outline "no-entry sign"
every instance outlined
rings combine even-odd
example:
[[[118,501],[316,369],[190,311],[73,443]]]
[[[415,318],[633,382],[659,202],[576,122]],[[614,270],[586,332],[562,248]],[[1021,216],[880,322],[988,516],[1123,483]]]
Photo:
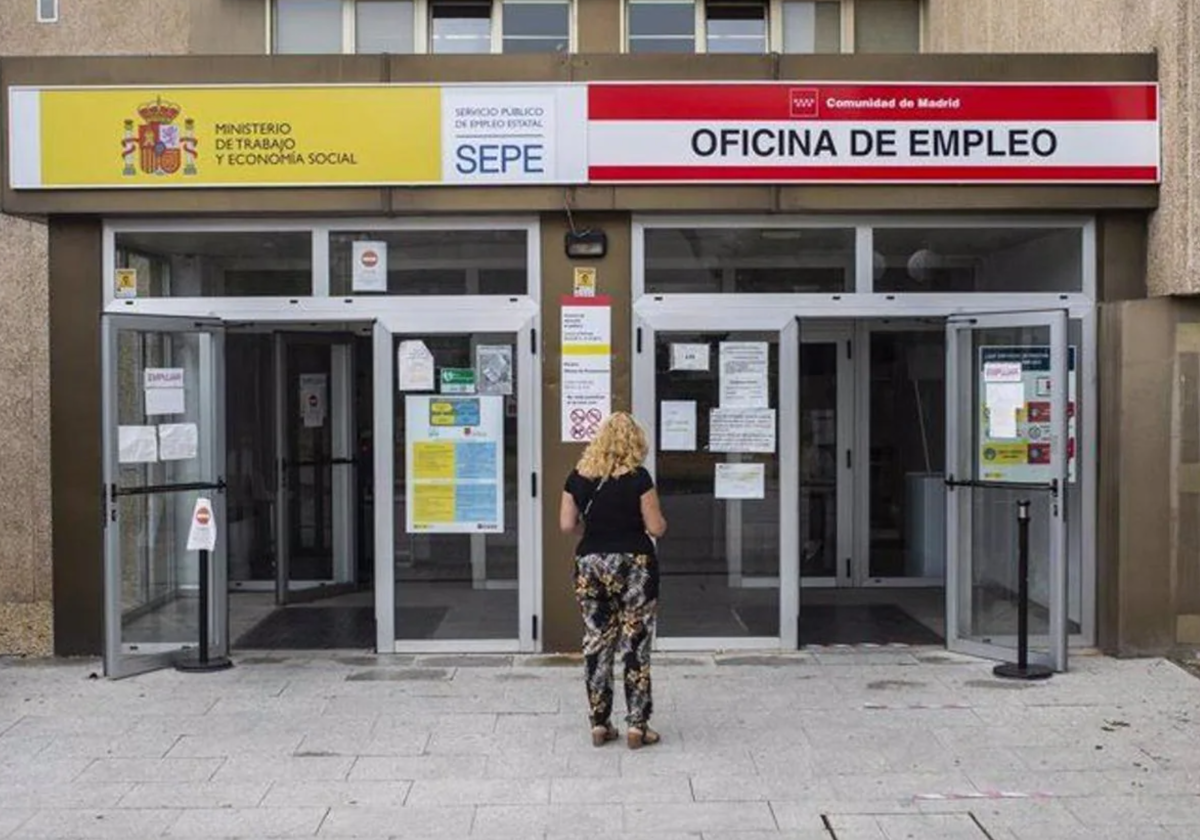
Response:
[[[203,497],[197,499],[194,510],[188,536],[187,551],[215,551],[216,535],[216,525],[212,507],[211,500]]]

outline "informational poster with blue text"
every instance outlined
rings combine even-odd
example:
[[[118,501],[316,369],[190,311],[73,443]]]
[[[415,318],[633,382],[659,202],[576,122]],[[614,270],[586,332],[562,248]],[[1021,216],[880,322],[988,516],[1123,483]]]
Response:
[[[406,454],[406,517],[408,533],[500,533],[504,532],[504,408],[502,396],[408,395],[405,402]]]

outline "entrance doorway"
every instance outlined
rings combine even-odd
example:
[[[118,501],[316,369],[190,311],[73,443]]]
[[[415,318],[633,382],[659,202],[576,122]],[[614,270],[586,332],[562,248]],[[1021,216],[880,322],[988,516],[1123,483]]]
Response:
[[[801,320],[799,399],[800,403],[801,591],[800,645],[885,644],[944,644],[945,627],[945,463],[946,358],[943,320],[863,319],[841,323]]]
[[[1045,662],[1065,669],[1067,637],[1078,632],[1066,571],[1083,553],[1067,541],[1067,510],[1084,507],[1073,465],[1080,434],[1074,354],[1067,343],[1069,317],[1066,309],[971,315],[928,314],[900,320],[874,314],[842,319],[780,314],[767,306],[720,312],[654,299],[638,310],[635,325],[635,411],[649,427],[654,444],[650,457],[668,519],[686,524],[660,547],[663,601],[657,644],[664,649],[927,644],[1003,658],[1014,650],[1017,610],[1015,499],[1033,496],[1039,524],[1031,532],[1032,651]]]
[[[372,414],[370,326],[358,330],[228,329],[226,334],[225,469],[228,491],[228,562],[230,641],[235,649],[371,648],[375,642],[371,560],[360,537],[369,501],[363,470],[371,461],[369,430]]]

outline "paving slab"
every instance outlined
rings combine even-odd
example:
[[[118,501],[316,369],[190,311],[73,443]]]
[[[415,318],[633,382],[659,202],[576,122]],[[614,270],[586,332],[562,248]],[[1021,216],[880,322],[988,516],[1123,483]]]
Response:
[[[205,676],[166,671],[115,682],[95,678],[97,661],[0,664],[0,837],[249,837],[288,836],[470,840],[592,837],[673,840],[834,840],[886,840],[1196,840],[1200,817],[1200,681],[1167,661],[1077,656],[1070,672],[1033,686],[994,679],[990,663],[931,649],[865,649],[657,657],[655,663],[655,723],[663,743],[631,753],[621,739],[598,750],[590,744],[579,658],[546,656],[379,656],[331,652],[239,657],[233,670]],[[624,732],[620,684],[614,722]]]

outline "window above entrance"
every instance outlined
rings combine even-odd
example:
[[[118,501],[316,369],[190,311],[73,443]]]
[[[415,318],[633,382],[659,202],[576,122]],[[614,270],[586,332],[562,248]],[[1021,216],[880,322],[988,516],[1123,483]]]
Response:
[[[852,52],[869,53],[914,53],[920,51],[922,7],[921,0],[626,0],[626,47],[629,52],[688,53],[697,52],[759,54],[771,53],[807,54]]]
[[[339,296],[372,291],[395,295],[525,295],[528,290],[528,248],[526,230],[437,230],[331,231],[329,241],[331,294]],[[369,275],[378,275],[374,282],[363,280]]]
[[[170,232],[126,231],[115,235],[116,268],[133,270],[131,278],[134,287],[119,295],[126,298],[187,297],[307,296],[312,294],[312,236],[306,231],[269,232],[185,231]]]
[[[408,54],[567,53],[572,47],[573,0],[271,0],[273,53],[310,54],[347,53],[370,54]]]
[[[874,290],[881,292],[935,293],[1078,292],[1083,291],[1083,261],[1082,230],[1078,228],[877,228],[874,232]]]
[[[645,290],[650,293],[837,293],[854,289],[855,233],[854,228],[695,228],[652,228],[645,231]]]
[[[777,216],[753,220],[730,216],[723,219],[664,218],[634,223],[644,257],[635,268],[635,294],[663,295],[757,294],[839,296],[843,294],[932,295],[1091,295],[1095,294],[1094,231],[1085,219],[1021,218],[928,220],[920,218],[799,220],[790,223]]]

